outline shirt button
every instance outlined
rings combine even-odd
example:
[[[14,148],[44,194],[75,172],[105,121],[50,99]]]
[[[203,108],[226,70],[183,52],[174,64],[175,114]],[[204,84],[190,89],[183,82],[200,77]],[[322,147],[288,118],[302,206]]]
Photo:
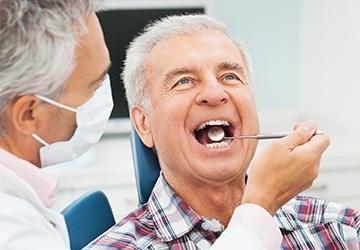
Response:
[[[209,225],[205,222],[204,221],[201,225],[204,230],[209,230]]]
[[[205,230],[209,230],[215,232],[224,230],[223,229],[223,227],[220,222],[214,219],[204,219],[201,225],[201,227]]]

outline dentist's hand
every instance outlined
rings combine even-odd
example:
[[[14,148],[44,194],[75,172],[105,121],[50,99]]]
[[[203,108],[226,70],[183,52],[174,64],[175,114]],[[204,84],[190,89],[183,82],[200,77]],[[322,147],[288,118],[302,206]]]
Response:
[[[308,121],[296,126],[294,132],[282,139],[272,143],[256,158],[251,167],[242,202],[242,204],[248,203],[252,203],[260,206],[267,210],[273,216],[277,210],[288,201],[302,191],[310,187],[315,179],[318,175],[320,161],[323,153],[331,142],[327,135],[313,135],[317,129],[315,122]]]

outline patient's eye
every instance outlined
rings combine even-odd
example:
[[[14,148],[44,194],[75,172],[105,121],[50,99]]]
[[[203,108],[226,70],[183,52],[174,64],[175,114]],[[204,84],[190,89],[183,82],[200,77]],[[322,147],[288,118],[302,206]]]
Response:
[[[177,90],[184,90],[189,89],[195,86],[196,85],[196,81],[193,78],[189,77],[184,77],[177,81],[176,81],[172,88],[172,89]]]
[[[182,85],[190,84],[191,82],[192,81],[188,78],[183,78],[181,79],[176,83]]]
[[[232,80],[237,79],[237,77],[231,74],[227,75],[223,78],[226,80]]]
[[[244,82],[235,74],[233,73],[228,73],[223,76],[223,79],[224,83],[233,84],[239,84]]]

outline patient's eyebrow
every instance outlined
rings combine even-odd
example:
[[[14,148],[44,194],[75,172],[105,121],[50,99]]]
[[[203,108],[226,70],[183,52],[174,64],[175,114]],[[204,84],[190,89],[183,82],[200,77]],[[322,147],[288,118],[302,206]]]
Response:
[[[243,68],[239,63],[235,62],[223,62],[218,65],[218,69],[230,69],[239,70],[243,71]]]
[[[237,71],[240,75],[237,77],[239,77],[241,82],[244,84],[248,82],[247,72],[244,68],[243,66],[236,62],[223,62],[218,65],[218,70],[233,70]]]
[[[164,79],[165,81],[174,77],[178,75],[190,73],[195,71],[196,69],[193,67],[178,67],[180,68],[175,68],[168,71],[164,74]]]

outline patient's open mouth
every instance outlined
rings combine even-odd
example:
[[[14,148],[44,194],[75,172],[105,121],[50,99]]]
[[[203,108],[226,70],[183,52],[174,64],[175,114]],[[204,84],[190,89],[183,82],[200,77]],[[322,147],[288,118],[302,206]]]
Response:
[[[234,133],[234,128],[228,121],[224,120],[211,120],[202,124],[196,128],[194,132],[195,136],[195,137],[199,143],[207,147],[208,148],[224,148],[228,146],[231,142],[231,140],[225,140],[224,137],[228,137],[233,135]]]

